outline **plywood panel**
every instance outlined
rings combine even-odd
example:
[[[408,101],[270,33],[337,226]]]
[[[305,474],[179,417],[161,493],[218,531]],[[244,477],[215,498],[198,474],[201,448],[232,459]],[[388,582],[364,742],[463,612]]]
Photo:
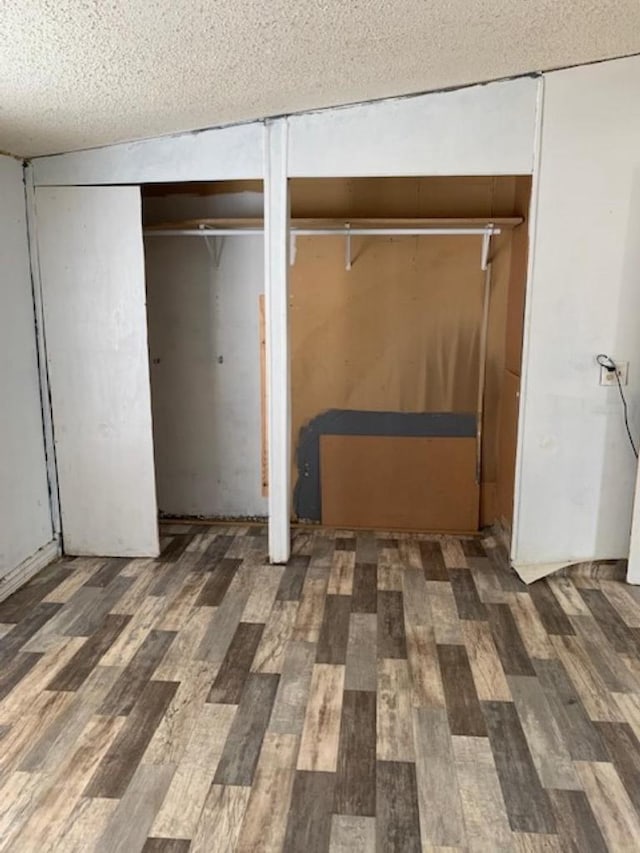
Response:
[[[475,462],[476,444],[473,438],[447,438],[348,436],[327,435],[320,438],[322,510],[322,523],[329,526],[446,531],[468,531],[478,529],[479,488],[475,481]]]

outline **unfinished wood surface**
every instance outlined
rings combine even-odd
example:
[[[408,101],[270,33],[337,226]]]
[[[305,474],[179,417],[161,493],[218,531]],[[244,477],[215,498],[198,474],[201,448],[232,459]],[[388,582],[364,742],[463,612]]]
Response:
[[[479,491],[475,478],[476,441],[468,438],[382,437],[323,435],[320,440],[322,523],[331,526],[405,530],[472,531],[478,529]]]
[[[73,560],[82,582],[68,598],[69,573],[52,570],[54,585],[37,580],[0,605],[0,662],[0,850],[148,853],[323,851],[427,851],[441,853],[635,850],[640,832],[640,688],[635,677],[640,659],[630,647],[640,612],[640,602],[621,584],[593,579],[587,595],[565,578],[560,596],[545,580],[534,592],[520,587],[493,539],[296,530],[290,565],[273,569],[247,543],[261,539],[252,527],[220,528],[202,549],[201,527],[170,525],[162,532],[163,552],[158,560]],[[142,615],[119,612],[132,581]],[[180,572],[182,556],[201,548],[197,563]],[[483,601],[482,589],[504,594],[502,602]],[[557,603],[535,622],[531,617],[551,599]],[[484,589],[477,582],[484,565],[492,584]],[[180,623],[173,607],[183,588]],[[589,605],[589,615],[579,612],[578,597]],[[216,636],[214,616],[221,611],[220,634]],[[293,636],[299,612],[299,627],[306,640]],[[524,641],[534,624],[535,644]],[[31,643],[43,651],[23,651]]]

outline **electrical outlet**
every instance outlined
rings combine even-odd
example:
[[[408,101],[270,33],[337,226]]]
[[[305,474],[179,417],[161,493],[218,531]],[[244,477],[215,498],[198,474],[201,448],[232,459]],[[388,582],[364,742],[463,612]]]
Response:
[[[617,381],[615,373],[601,366],[600,369],[600,386],[617,386]],[[616,361],[615,363],[618,376],[621,385],[625,387],[628,383],[628,367],[629,363],[625,361]]]

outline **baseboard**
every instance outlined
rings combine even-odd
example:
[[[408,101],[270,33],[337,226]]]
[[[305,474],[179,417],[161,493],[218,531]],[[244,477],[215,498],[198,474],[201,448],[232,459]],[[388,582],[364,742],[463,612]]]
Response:
[[[30,557],[25,560],[18,566],[10,571],[0,579],[0,602],[7,598],[51,562],[59,557],[61,553],[59,539],[53,539]]]

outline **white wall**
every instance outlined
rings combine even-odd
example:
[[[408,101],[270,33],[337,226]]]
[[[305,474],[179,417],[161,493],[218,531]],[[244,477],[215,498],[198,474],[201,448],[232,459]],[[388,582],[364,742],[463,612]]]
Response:
[[[632,431],[640,438],[640,58],[636,57],[545,74],[541,151],[532,277],[529,285],[521,413],[521,426],[513,552],[516,564],[566,563],[601,558],[627,557],[636,464],[625,434],[618,390],[599,387],[595,355],[601,351],[630,362],[628,388]]]
[[[36,349],[32,291],[29,264],[22,164],[11,158],[0,155],[0,578],[15,568],[53,538],[47,483]]]
[[[259,347],[259,294],[263,292],[264,268],[262,236],[225,237],[217,270],[203,238],[181,237],[145,237],[145,243],[154,438],[158,503],[160,512],[179,515],[228,516],[266,516],[267,500],[261,493],[260,352]],[[203,197],[178,195],[145,200],[145,223],[211,216],[262,216],[263,202],[261,193],[244,193]]]

